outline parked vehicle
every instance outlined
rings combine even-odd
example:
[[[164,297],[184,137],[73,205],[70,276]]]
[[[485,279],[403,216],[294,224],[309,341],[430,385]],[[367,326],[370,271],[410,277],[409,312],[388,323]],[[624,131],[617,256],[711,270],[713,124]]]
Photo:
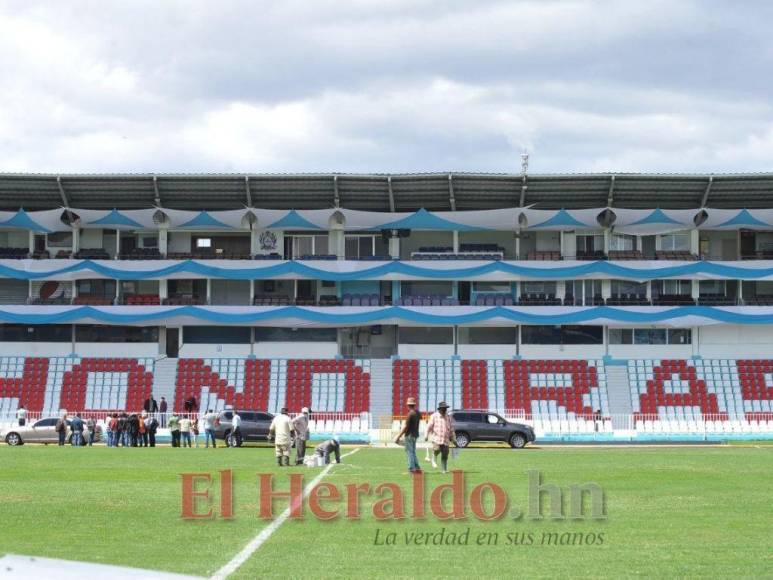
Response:
[[[58,444],[58,434],[55,429],[58,417],[48,417],[23,426],[13,426],[0,430],[0,439],[4,440],[9,446],[16,446],[28,443]],[[97,424],[95,432],[95,441],[102,441],[102,427]],[[68,418],[66,439],[67,443],[71,443],[72,433],[70,426],[70,421]],[[88,439],[88,432],[84,430],[83,444],[85,445]]]
[[[269,428],[274,417],[271,413],[260,411],[245,411],[239,410],[238,413],[242,419],[241,430],[241,436],[242,440],[240,444],[246,443],[267,442],[268,438]],[[221,439],[229,446],[233,447],[238,446],[236,438],[232,436],[232,426],[231,421],[233,417],[233,410],[224,410],[218,415],[219,423],[215,430],[216,438]]]
[[[484,411],[455,410],[451,412],[455,427],[456,442],[459,447],[466,447],[473,441],[504,442],[515,448],[522,448],[527,444],[535,440],[534,430],[530,426],[508,421],[496,413]]]

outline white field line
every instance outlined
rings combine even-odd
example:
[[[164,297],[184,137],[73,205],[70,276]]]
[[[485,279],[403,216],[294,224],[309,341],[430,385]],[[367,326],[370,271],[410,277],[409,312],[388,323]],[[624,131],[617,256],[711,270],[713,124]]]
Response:
[[[290,516],[291,508],[289,507],[279,515],[279,516],[263,529],[238,553],[228,562],[211,576],[210,580],[223,580],[232,574],[252,556]],[[329,463],[305,488],[303,494],[304,499],[309,495],[311,491],[329,472],[333,467],[335,463]],[[357,452],[361,448],[357,448],[342,455],[342,458],[349,456]]]

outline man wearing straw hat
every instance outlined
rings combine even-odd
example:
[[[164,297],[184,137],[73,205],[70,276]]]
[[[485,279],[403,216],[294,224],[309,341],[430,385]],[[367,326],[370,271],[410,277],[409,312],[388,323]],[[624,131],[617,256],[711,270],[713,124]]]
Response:
[[[447,467],[450,441],[455,441],[455,432],[452,419],[447,413],[448,405],[445,401],[441,401],[438,405],[438,410],[431,417],[427,426],[425,441],[432,435],[432,440],[434,456],[441,455],[441,464],[443,473],[448,473]]]
[[[405,447],[408,463],[408,468],[410,473],[421,473],[421,469],[416,454],[416,444],[419,434],[419,426],[421,418],[420,414],[416,409],[416,401],[414,397],[409,397],[406,402],[409,412],[405,420],[404,426],[394,442],[400,444],[401,437],[405,436]]]

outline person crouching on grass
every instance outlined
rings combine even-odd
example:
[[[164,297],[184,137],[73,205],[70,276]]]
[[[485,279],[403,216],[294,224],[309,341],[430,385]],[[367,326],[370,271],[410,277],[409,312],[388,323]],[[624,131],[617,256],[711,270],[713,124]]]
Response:
[[[433,452],[436,459],[439,453],[441,458],[442,473],[448,473],[447,467],[449,452],[449,446],[452,439],[455,443],[455,432],[452,419],[447,413],[448,405],[443,401],[438,404],[438,410],[431,417],[427,426],[425,441],[432,435]]]
[[[289,466],[290,452],[290,448],[293,432],[292,420],[289,416],[287,408],[282,408],[279,415],[275,416],[269,428],[269,440],[274,439],[277,462],[279,466]]]
[[[419,465],[416,453],[416,443],[419,436],[419,426],[421,418],[420,414],[416,409],[416,401],[414,397],[409,397],[406,402],[409,412],[405,420],[405,425],[395,440],[395,444],[400,444],[401,437],[405,436],[405,448],[408,464],[408,469],[410,473],[418,473],[422,471]]]

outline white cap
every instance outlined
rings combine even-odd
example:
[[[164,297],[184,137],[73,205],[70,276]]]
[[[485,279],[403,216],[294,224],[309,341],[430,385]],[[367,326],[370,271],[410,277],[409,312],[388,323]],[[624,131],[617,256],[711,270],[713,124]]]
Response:
[[[339,437],[336,435],[335,434],[332,438],[333,441],[337,443],[339,443]]]
[[[301,411],[304,414],[309,414],[309,412],[310,412],[308,407],[303,407]]]

